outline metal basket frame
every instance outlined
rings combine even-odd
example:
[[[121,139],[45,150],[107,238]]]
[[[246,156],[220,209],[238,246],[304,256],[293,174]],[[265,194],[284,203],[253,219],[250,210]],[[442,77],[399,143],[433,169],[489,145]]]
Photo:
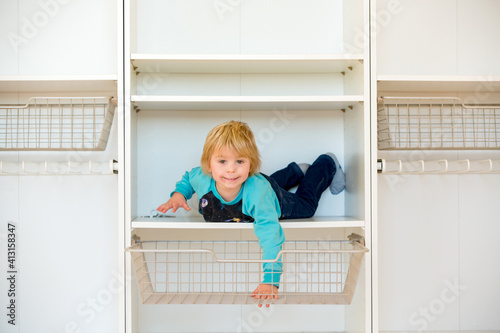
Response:
[[[139,293],[144,304],[247,304],[260,303],[301,304],[350,304],[352,300],[361,268],[362,257],[368,250],[357,241],[287,241],[275,260],[263,260],[258,242],[254,241],[157,241],[137,242],[126,251],[131,252]],[[276,262],[281,256],[283,271],[277,299],[256,300],[249,296],[262,281],[263,276],[262,267],[264,262]]]
[[[378,106],[378,150],[407,150],[420,149],[427,150],[444,149],[448,150],[463,149],[500,149],[500,105],[465,105],[460,98],[450,97],[382,97]]]
[[[105,150],[110,133],[115,107],[115,100],[111,97],[31,97],[25,105],[0,105],[0,150],[28,151],[39,150],[48,151]]]

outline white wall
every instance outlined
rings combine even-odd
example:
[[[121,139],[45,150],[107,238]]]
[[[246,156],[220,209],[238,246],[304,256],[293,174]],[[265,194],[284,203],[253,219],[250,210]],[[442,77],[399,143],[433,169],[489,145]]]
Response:
[[[378,179],[379,211],[379,281],[380,331],[445,330],[500,330],[500,321],[497,315],[500,304],[500,289],[497,282],[500,278],[500,269],[496,262],[500,247],[499,243],[490,240],[490,236],[499,233],[500,211],[496,202],[499,195],[500,175],[380,175]],[[425,158],[431,160],[440,158],[461,159],[500,158],[499,154],[463,152],[459,153],[414,152],[407,154],[383,152],[378,157],[390,159],[395,157],[408,161]]]
[[[16,305],[16,326],[6,324],[5,315],[0,325],[1,332],[63,332],[74,324],[83,332],[117,332],[119,279],[117,244],[118,237],[116,211],[117,201],[116,196],[117,176],[1,176],[0,181],[2,190],[1,229],[4,236],[7,231],[7,223],[16,224],[16,242],[17,278],[14,297],[7,297],[6,292],[2,292],[1,297],[2,306],[14,298]],[[6,255],[0,264],[4,277],[7,271]],[[2,291],[8,290],[5,279],[1,279]],[[2,251],[6,249],[5,238],[2,237]]]
[[[410,0],[377,0],[377,11],[380,15],[377,21],[377,75],[386,75],[500,75],[500,65],[497,60],[500,55],[500,46],[496,42],[500,25],[495,15],[500,11],[500,2],[493,0],[443,0],[439,1],[425,0],[414,1]]]
[[[2,1],[0,13],[0,33],[2,37],[0,44],[2,52],[0,52],[0,75],[20,75],[113,74],[117,74],[117,13],[115,0],[92,0],[88,1],[76,0],[69,1],[65,0],[24,0],[22,1]]]
[[[264,0],[244,1],[223,1],[201,0],[169,1],[154,0],[145,2],[137,1],[137,19],[139,23],[136,31],[137,41],[137,53],[227,53],[231,54],[248,53],[266,54],[321,53],[341,53],[343,48],[342,33],[343,35],[342,0],[315,0],[315,5],[311,6],[307,1],[289,0],[268,1]]]

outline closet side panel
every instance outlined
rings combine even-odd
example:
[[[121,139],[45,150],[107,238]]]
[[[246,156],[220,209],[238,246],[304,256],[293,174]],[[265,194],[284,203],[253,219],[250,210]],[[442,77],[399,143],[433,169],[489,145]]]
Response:
[[[500,13],[500,2],[493,0],[459,0],[457,10],[458,22],[460,22],[457,27],[458,43],[458,74],[465,75],[476,75],[487,76],[500,75],[500,64],[498,60],[500,57],[500,46],[498,42],[498,36],[500,32],[500,22],[498,19],[498,13]]]
[[[393,0],[377,0],[377,10],[380,15],[377,22],[377,57],[378,61],[377,68],[378,75],[420,75],[424,74],[443,75],[451,75],[456,74],[457,66],[457,40],[456,29],[457,25],[456,10],[456,0],[450,0],[437,1],[427,0],[414,1],[408,0],[400,0],[396,10],[391,10],[394,6]]]
[[[118,301],[121,284],[116,251],[118,247],[117,216],[117,177],[111,176],[21,176],[19,183],[19,226],[18,230],[19,250],[19,323],[20,333],[37,332],[64,332],[70,330],[84,332],[118,332]]]
[[[450,286],[460,282],[458,243],[459,222],[458,201],[458,180],[456,175],[380,175],[378,179],[378,195],[381,199],[378,206],[379,252],[379,331],[446,330],[459,330],[459,298],[451,294]]]
[[[20,33],[23,39],[19,47],[19,74],[26,75],[59,75],[70,74],[74,75],[103,74],[117,74],[117,13],[115,0],[97,0],[49,1],[27,0],[19,2],[18,24]]]
[[[16,238],[19,225],[19,182],[18,177],[12,176],[5,177],[0,177],[0,215],[0,251],[2,252],[0,264],[0,271],[2,275],[2,279],[0,279],[0,304],[5,307],[5,311],[0,322],[0,331],[7,333],[18,333],[18,326],[14,325],[18,323],[18,303],[16,304],[15,292],[18,290],[19,282],[17,278],[17,274],[13,274],[16,276],[11,282],[11,275],[6,272],[17,270],[17,266],[19,259],[17,255],[12,253],[7,253],[8,245],[15,250],[19,242]],[[11,301],[12,299],[15,305],[11,305]],[[11,257],[14,261],[10,261]]]
[[[20,31],[17,16],[18,9],[17,2],[13,1],[2,1],[0,4],[0,36],[3,36],[0,39],[0,62],[3,66],[0,66],[0,75],[13,75],[18,74],[18,49],[20,44],[25,40]]]
[[[498,255],[500,251],[500,243],[494,239],[500,234],[500,208],[498,204],[500,181],[500,175],[493,175],[465,175],[459,177],[459,185],[460,189],[458,201],[459,205],[460,227],[460,327],[464,330],[500,330],[500,319],[498,315],[498,309],[500,309],[500,267],[498,263]]]
[[[240,1],[227,2],[223,1],[201,0],[169,1],[154,0],[145,2],[137,1],[137,12],[132,14],[138,23],[136,29],[137,45],[131,52],[144,53],[212,54],[221,53],[239,53],[240,45]]]
[[[241,42],[240,53],[297,54],[339,53],[343,52],[343,2],[333,0],[315,0],[313,7],[308,1],[296,0],[279,0],[275,1],[256,0],[252,1],[239,1],[234,3],[242,3],[237,8],[241,13],[241,24],[240,28]]]

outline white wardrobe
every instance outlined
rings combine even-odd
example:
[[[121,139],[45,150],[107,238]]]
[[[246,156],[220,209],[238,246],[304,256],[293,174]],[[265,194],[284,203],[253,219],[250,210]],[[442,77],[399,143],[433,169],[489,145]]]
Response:
[[[120,298],[123,288],[123,274],[120,268],[119,183],[113,160],[118,160],[118,127],[115,120],[121,111],[114,104],[118,96],[117,84],[120,71],[118,42],[121,35],[119,24],[120,13],[116,1],[59,1],[0,1],[0,8],[0,97],[1,109],[0,196],[1,276],[0,283],[2,311],[0,332],[118,332]]]
[[[500,48],[498,44],[500,2],[493,0],[118,0],[15,0],[0,2],[0,145],[0,268],[1,332],[99,332],[140,333],[179,332],[500,332],[499,244],[494,239],[499,230],[500,140]],[[192,209],[161,217],[153,210],[165,201],[184,172],[199,164],[205,136],[213,126],[232,119],[247,122],[255,133],[263,161],[262,172],[269,174],[293,161],[311,163],[320,153],[335,152],[347,176],[346,190],[335,196],[325,191],[314,219],[281,222],[288,242],[280,299],[268,308],[259,308],[245,296],[258,278],[259,256],[249,250],[255,241],[252,225],[241,223],[204,223],[198,214],[196,197],[188,201]],[[221,264],[198,254],[211,252],[232,262]]]
[[[377,97],[412,97],[416,99],[400,98],[386,101],[394,111],[394,103],[399,103],[400,126],[393,145],[406,147],[433,146],[433,149],[379,150],[377,158],[386,160],[386,173],[379,174],[377,194],[378,206],[378,326],[380,331],[499,331],[500,289],[497,282],[500,277],[500,245],[488,239],[499,232],[500,213],[497,203],[500,192],[498,133],[500,70],[500,49],[496,41],[500,27],[496,16],[500,11],[500,3],[496,1],[384,1],[377,0],[376,46],[375,57],[377,84]],[[421,115],[417,118],[407,115],[415,115],[419,104]]]

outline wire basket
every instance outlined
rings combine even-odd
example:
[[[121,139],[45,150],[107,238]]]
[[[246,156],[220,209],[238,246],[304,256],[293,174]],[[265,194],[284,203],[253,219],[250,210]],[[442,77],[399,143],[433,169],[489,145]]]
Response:
[[[112,98],[108,97],[31,97],[25,106],[0,105],[0,150],[104,150],[107,144],[114,114],[115,104]]]
[[[405,97],[383,97],[378,107],[378,148],[382,150],[441,149],[500,149],[500,106],[465,106],[460,98],[427,98]]]
[[[364,253],[368,251],[365,247],[356,241],[286,241],[279,255],[282,259],[283,269],[277,300],[256,300],[250,296],[261,282],[263,277],[262,267],[264,262],[274,262],[278,260],[262,260],[258,242],[252,241],[149,241],[137,243],[127,250],[131,253],[139,291],[144,304],[251,304],[259,302],[265,303],[296,304],[350,304],[355,291]]]

